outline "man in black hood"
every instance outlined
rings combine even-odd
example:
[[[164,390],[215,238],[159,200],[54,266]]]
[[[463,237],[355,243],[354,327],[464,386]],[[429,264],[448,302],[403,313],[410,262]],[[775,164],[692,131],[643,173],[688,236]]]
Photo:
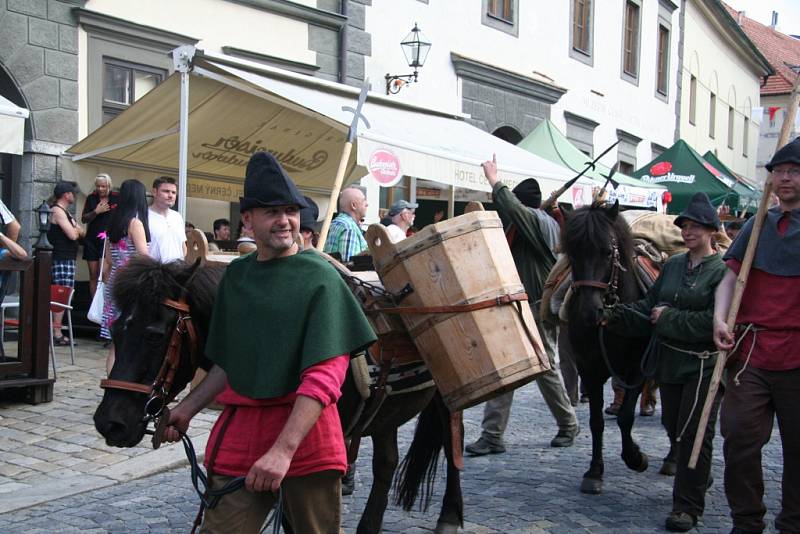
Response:
[[[567,395],[555,362],[556,326],[540,320],[539,307],[544,282],[555,261],[559,230],[557,222],[541,209],[541,192],[538,182],[532,178],[523,181],[512,191],[498,179],[496,160],[483,162],[484,174],[492,187],[493,201],[504,226],[518,273],[525,289],[552,369],[537,376],[536,382],[559,427],[557,435],[551,442],[552,447],[567,447],[572,445],[579,429],[574,410]],[[467,446],[465,450],[472,455],[504,452],[503,435],[509,418],[513,396],[513,391],[487,401],[485,406],[481,437],[475,442]]]

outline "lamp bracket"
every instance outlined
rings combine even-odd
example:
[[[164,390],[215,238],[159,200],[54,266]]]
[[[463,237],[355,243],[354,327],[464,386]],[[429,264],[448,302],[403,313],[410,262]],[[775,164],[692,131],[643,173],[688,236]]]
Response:
[[[386,94],[398,94],[404,85],[417,81],[418,77],[418,71],[415,69],[414,73],[403,75],[392,75],[387,73],[385,76],[386,82]],[[403,82],[399,84],[394,83],[399,80]]]

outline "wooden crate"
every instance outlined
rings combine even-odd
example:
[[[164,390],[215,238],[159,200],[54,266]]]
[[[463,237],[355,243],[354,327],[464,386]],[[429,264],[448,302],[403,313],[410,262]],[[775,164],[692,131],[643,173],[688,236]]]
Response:
[[[409,282],[414,291],[400,303],[404,307],[424,307],[471,304],[524,292],[498,216],[495,212],[476,211],[427,227],[411,238],[392,245],[382,225],[372,225],[367,232],[367,239],[378,272],[387,290],[397,294]],[[402,314],[402,320],[429,368],[448,406],[454,411],[469,407],[527,383],[550,367],[528,303],[524,301],[467,312],[451,313]]]

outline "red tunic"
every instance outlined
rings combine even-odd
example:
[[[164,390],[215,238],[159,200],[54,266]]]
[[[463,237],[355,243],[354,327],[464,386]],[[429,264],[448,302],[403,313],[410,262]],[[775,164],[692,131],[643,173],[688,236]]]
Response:
[[[349,364],[349,356],[341,355],[321,362],[308,368],[302,373],[300,385],[295,392],[282,397],[266,399],[254,399],[238,394],[227,385],[215,400],[226,406],[212,429],[206,448],[206,468],[223,423],[231,415],[233,405],[236,410],[226,430],[211,470],[215,473],[231,476],[245,476],[256,461],[268,451],[277,439],[292,411],[296,397],[302,395],[319,401],[324,407],[317,421],[300,444],[291,462],[287,477],[301,476],[325,470],[347,471],[346,450],[336,403],[341,394],[341,389]]]
[[[752,347],[752,353],[748,364],[756,368],[773,371],[787,370],[800,368],[800,276],[776,276],[752,267],[749,275],[736,321],[738,325],[752,324],[757,328],[765,328],[755,333],[755,347],[753,347],[753,333],[748,334],[732,357],[745,360]],[[731,270],[738,274],[742,264],[734,259],[729,259],[726,263]],[[778,230],[782,234],[787,230],[789,220],[784,217],[779,221]]]

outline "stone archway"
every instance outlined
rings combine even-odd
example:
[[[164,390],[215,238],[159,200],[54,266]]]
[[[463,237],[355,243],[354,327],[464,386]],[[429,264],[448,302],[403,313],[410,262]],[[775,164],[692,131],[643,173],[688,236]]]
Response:
[[[521,133],[515,128],[511,126],[501,126],[493,131],[492,134],[493,135],[510,143],[515,145],[522,141],[523,137]]]

